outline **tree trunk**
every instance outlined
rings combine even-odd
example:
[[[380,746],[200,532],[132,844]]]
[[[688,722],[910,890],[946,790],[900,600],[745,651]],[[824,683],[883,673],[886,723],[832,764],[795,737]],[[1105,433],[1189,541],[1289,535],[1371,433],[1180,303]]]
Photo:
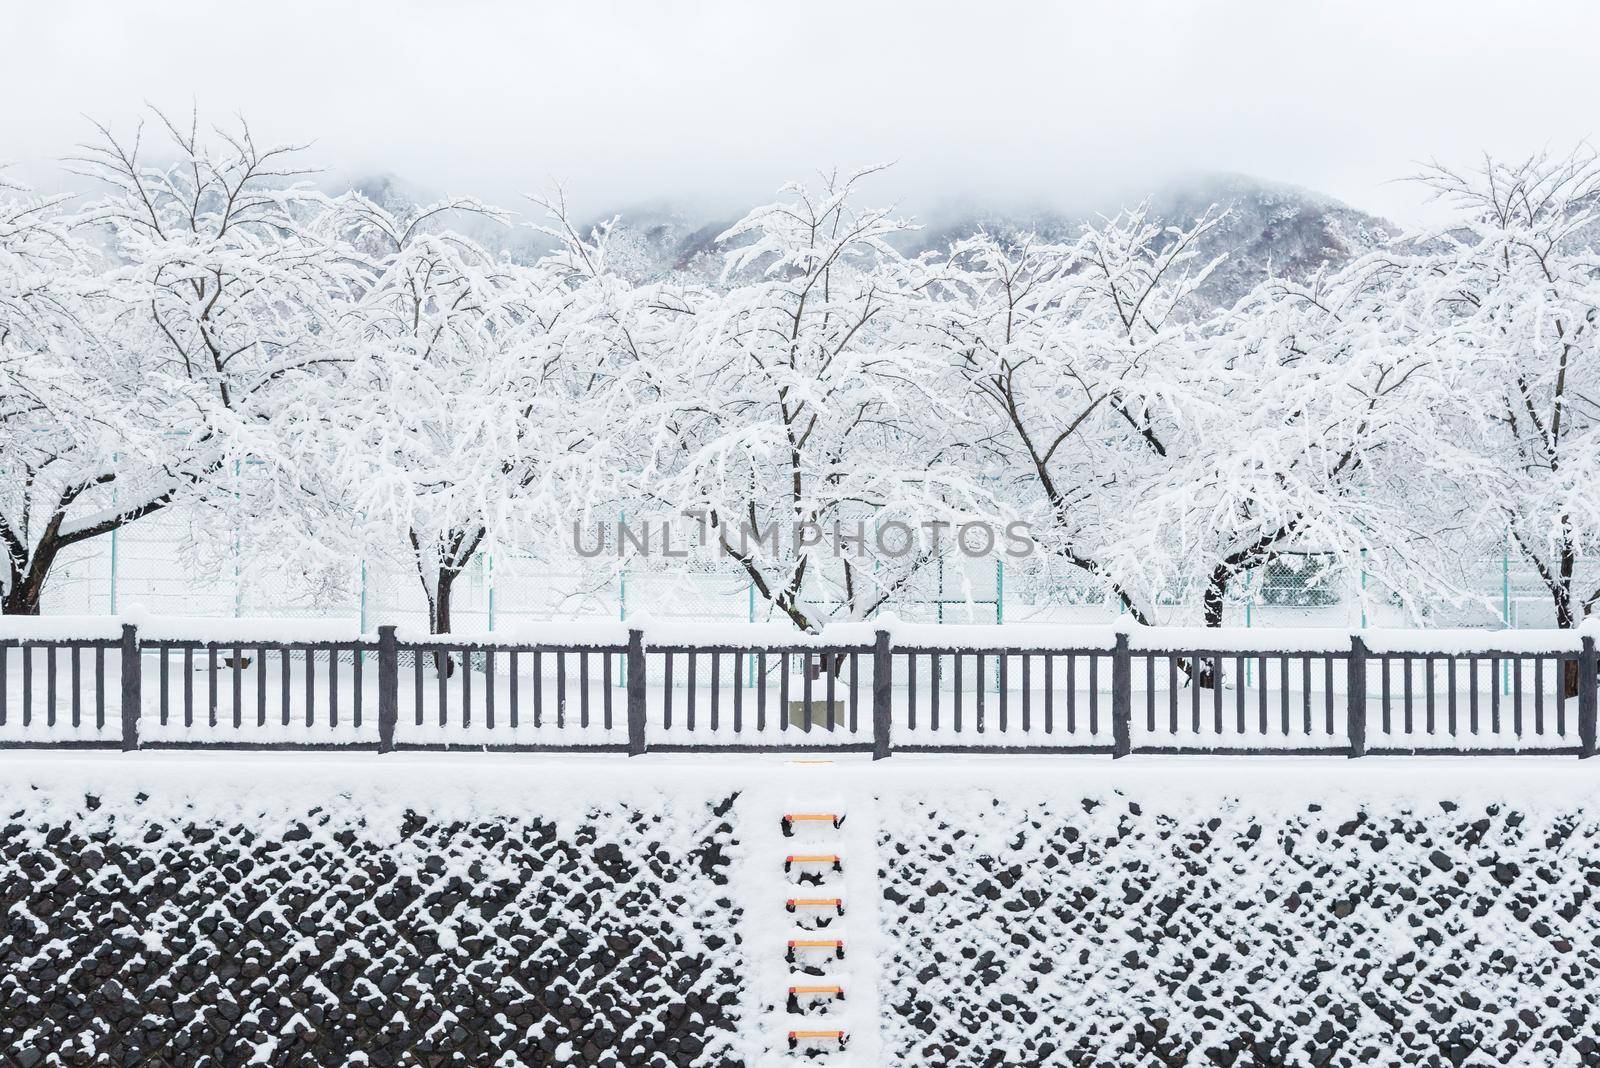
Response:
[[[429,628],[431,634],[449,634],[451,626],[451,599],[453,583],[460,572],[440,566],[435,573],[435,584],[430,591],[427,582],[422,583],[429,607]],[[439,652],[435,654],[435,670],[445,678],[453,675],[454,661],[447,653]]]
[[[1218,565],[1212,573],[1203,596],[1204,625],[1208,628],[1220,628],[1223,623],[1225,599],[1234,572],[1225,565]],[[1199,662],[1196,682],[1201,688],[1214,689],[1221,685],[1219,661],[1208,658]]]
[[[42,597],[51,566],[61,546],[51,538],[41,541],[30,559],[12,564],[11,581],[4,598],[0,600],[0,615],[40,615]]]
[[[1578,622],[1571,594],[1572,573],[1575,568],[1575,554],[1569,549],[1564,549],[1558,567],[1558,578],[1550,587],[1554,603],[1556,620],[1558,628],[1566,630],[1575,628]],[[1574,659],[1562,662],[1562,687],[1565,698],[1574,698],[1578,696],[1580,676],[1578,662]]]

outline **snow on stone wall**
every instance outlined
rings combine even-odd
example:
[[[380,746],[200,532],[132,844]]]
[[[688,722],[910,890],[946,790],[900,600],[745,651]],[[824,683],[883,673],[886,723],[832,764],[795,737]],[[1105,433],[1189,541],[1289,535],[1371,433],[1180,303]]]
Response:
[[[17,1066],[158,1063],[201,1065],[500,1065],[713,1066],[728,1063],[737,995],[736,905],[726,890],[731,801],[634,801],[562,812],[472,810],[424,815],[347,793],[260,795],[235,805],[195,799],[113,789],[51,794],[14,781],[0,790],[0,1063]]]
[[[1140,804],[1138,791],[1097,795],[1044,801],[967,791],[882,805],[880,847],[885,903],[885,1045],[895,1063],[949,1066],[1085,1066],[1600,1065],[1600,819],[1592,808],[1518,810],[1509,804],[1437,802]]]

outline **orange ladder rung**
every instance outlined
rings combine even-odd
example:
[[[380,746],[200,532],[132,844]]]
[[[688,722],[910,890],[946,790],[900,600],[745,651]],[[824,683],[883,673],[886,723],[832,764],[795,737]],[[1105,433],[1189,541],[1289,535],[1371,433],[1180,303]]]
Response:
[[[789,1031],[788,1036],[788,1042],[790,1050],[795,1050],[801,1041],[836,1041],[842,1049],[847,1044],[847,1034],[844,1030],[816,1031],[805,1030],[807,1031]]]
[[[821,899],[798,898],[786,900],[786,911],[792,913],[802,908],[811,909],[831,908],[835,909],[838,915],[842,916],[844,911],[841,898]]]
[[[795,963],[797,949],[833,949],[835,959],[844,960],[844,941],[839,939],[805,940],[789,940],[786,956],[787,963]]]
[[[825,813],[794,813],[784,815],[781,822],[783,835],[790,838],[794,832],[794,825],[798,823],[829,823],[835,829],[839,829],[846,818],[841,814]]]
[[[842,872],[842,864],[839,855],[790,855],[786,857],[784,868],[785,873],[789,873],[795,864],[827,864],[832,866],[832,870],[836,872]]]

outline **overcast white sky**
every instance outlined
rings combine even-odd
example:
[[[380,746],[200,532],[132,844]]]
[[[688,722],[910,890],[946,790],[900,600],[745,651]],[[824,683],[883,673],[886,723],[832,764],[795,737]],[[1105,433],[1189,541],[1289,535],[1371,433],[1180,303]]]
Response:
[[[899,160],[876,189],[922,212],[947,198],[1040,199],[1066,205],[1132,198],[1184,171],[1239,171],[1313,187],[1405,222],[1419,215],[1415,187],[1391,182],[1426,157],[1469,162],[1485,149],[1512,155],[1592,137],[1600,120],[1600,4],[1578,0],[1485,3],[1480,0],[1085,2],[771,0],[529,3],[180,2],[12,0],[0,8],[0,158],[21,162],[29,179],[87,134],[84,114],[128,127],[144,102],[221,118],[242,111],[264,137],[315,140],[314,159],[339,174],[390,170],[426,187],[507,201],[559,179],[581,211],[597,211],[655,197],[748,205],[790,178],[830,165]]]

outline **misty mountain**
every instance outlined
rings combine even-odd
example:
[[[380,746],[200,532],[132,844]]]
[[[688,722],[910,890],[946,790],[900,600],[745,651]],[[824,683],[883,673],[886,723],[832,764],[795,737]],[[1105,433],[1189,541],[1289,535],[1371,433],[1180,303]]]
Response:
[[[1202,263],[1222,254],[1226,256],[1199,293],[1211,306],[1229,306],[1269,273],[1301,281],[1324,265],[1336,267],[1397,237],[1400,231],[1394,224],[1316,191],[1241,175],[1205,175],[1169,185],[1148,197],[1152,220],[1164,225],[1189,226],[1213,204],[1228,211],[1226,218],[1204,238],[1198,250]],[[620,209],[584,225],[616,218],[609,245],[610,265],[623,276],[638,283],[676,276],[703,282],[717,281],[726,251],[716,240],[739,216],[694,212],[660,201]],[[938,250],[983,228],[1002,237],[1031,231],[1046,241],[1068,242],[1076,238],[1084,224],[1115,213],[1116,206],[1074,213],[1049,208],[997,209],[969,205],[938,210],[899,243],[908,256]],[[535,258],[550,247],[550,239],[531,227],[527,207],[510,228],[481,217],[456,215],[449,225],[521,262]],[[399,209],[436,200],[391,175],[362,179],[351,186],[385,207]]]

